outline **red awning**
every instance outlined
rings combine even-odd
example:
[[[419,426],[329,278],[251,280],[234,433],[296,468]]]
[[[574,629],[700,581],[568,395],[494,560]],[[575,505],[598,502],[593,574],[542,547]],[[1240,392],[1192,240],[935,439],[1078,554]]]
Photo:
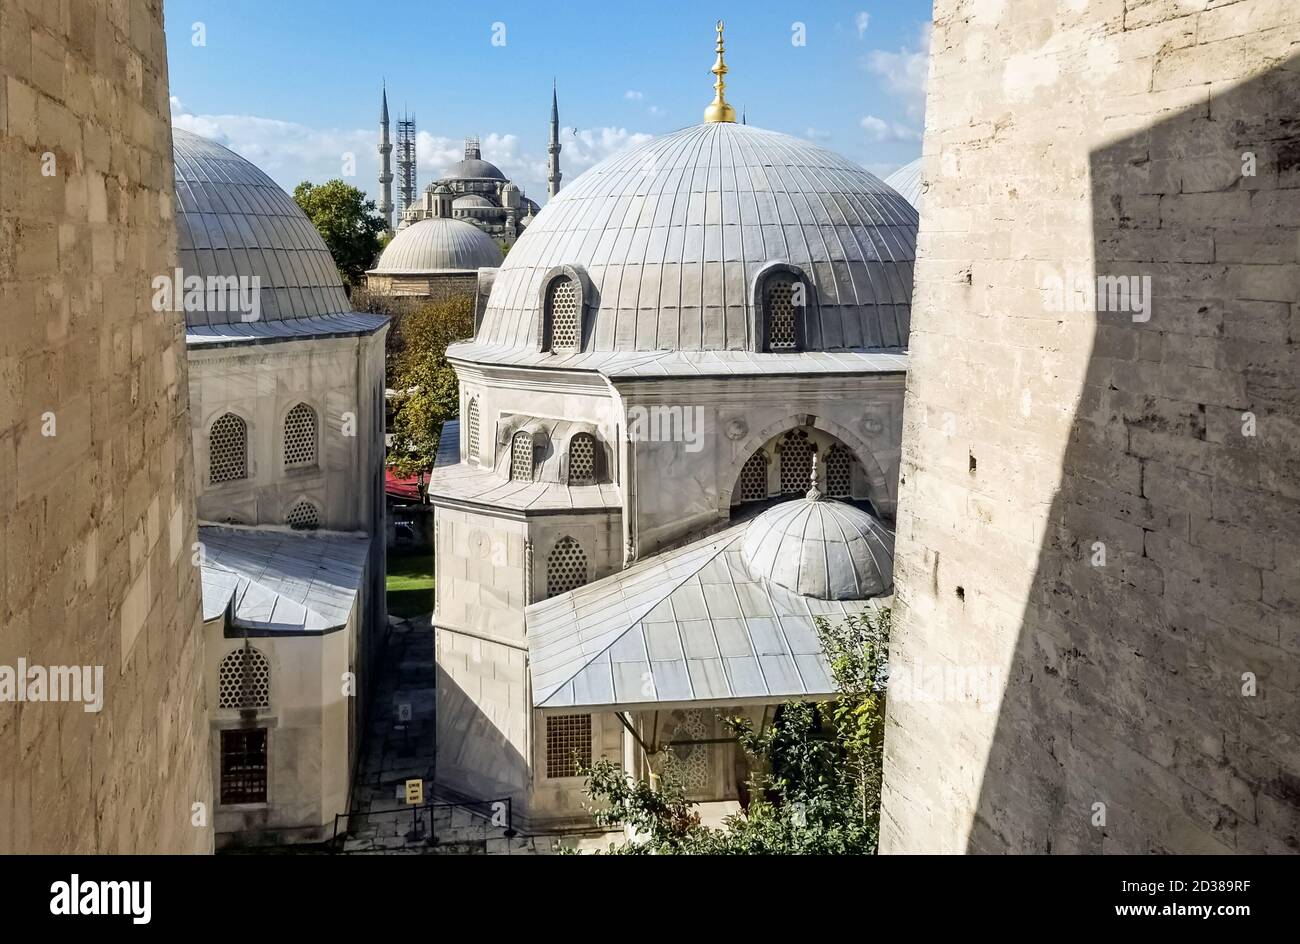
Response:
[[[417,502],[421,499],[416,477],[400,478],[390,469],[385,468],[385,491],[388,496],[408,501]]]

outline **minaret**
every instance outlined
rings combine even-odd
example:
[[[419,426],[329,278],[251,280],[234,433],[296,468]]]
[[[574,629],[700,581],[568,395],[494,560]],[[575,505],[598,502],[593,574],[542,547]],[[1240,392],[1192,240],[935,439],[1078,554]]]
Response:
[[[704,122],[717,122],[734,123],[736,119],[734,108],[725,102],[725,76],[728,70],[724,60],[723,21],[719,20],[716,25],[716,59],[711,71],[715,76],[715,99],[704,111]]]
[[[553,80],[553,92],[552,109],[550,123],[550,140],[548,148],[549,159],[548,170],[548,196],[553,197],[559,191],[562,174],[560,170],[559,157],[562,147],[559,140],[559,125],[557,91]]]
[[[385,83],[383,87],[380,122],[381,139],[378,149],[381,157],[381,167],[378,179],[381,190],[381,199],[377,208],[385,223],[385,230],[390,236],[394,233],[392,214],[393,209],[391,184],[394,178],[391,169],[390,157],[392,150],[389,133],[389,116]]]

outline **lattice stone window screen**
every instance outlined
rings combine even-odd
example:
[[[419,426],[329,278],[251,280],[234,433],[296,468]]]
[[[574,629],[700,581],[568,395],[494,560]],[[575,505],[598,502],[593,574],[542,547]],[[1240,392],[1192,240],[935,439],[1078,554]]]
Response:
[[[591,434],[580,433],[573,436],[569,445],[569,456],[568,485],[582,485],[595,484],[596,440]]]
[[[286,468],[308,466],[314,465],[317,461],[317,419],[315,410],[307,403],[299,403],[290,410],[286,416],[284,430],[284,464]]]
[[[779,445],[781,495],[807,493],[810,487],[811,461],[814,447],[804,429],[788,431],[783,437]]]
[[[316,530],[319,526],[319,518],[316,506],[306,499],[301,499],[293,506],[286,516],[286,523],[295,530]]]
[[[514,434],[511,441],[510,480],[529,482],[533,481],[533,442],[531,432],[521,431]]]
[[[586,714],[548,716],[546,720],[546,773],[549,778],[577,777],[581,770],[590,766],[592,762],[592,738],[591,715]]]
[[[218,709],[268,709],[270,705],[270,668],[268,660],[259,650],[249,647],[231,651],[219,664],[218,677]]]
[[[243,418],[231,413],[227,413],[218,418],[211,426],[209,434],[209,477],[212,484],[247,478],[247,427]]]
[[[709,745],[701,743],[672,744],[664,753],[661,772],[675,779],[688,795],[697,795],[707,792],[712,784]],[[701,741],[711,736],[702,709],[692,709],[683,713],[681,719],[671,731],[669,741]]]
[[[467,445],[468,459],[474,462],[480,462],[479,447],[479,428],[480,422],[477,398],[471,398],[467,408]]]
[[[739,503],[765,500],[768,496],[768,485],[767,458],[764,450],[760,449],[750,457],[742,468],[740,475],[739,488]]]
[[[220,800],[222,804],[264,803],[267,799],[267,764],[268,733],[266,728],[221,730],[220,787]]]
[[[846,447],[837,444],[831,447],[826,460],[826,494],[832,498],[851,498],[852,469],[853,457]]]
[[[573,537],[563,537],[555,546],[548,557],[547,570],[547,593],[548,599],[581,586],[587,582],[587,557],[578,542]]]
[[[577,287],[573,280],[566,278],[555,278],[548,287],[547,311],[551,327],[551,351],[566,350],[575,351],[579,349],[579,321],[578,312],[579,304]]]
[[[794,302],[794,279],[787,275],[775,275],[768,278],[765,284],[765,301],[764,306],[767,317],[767,346],[770,351],[796,350],[795,322],[797,311]]]

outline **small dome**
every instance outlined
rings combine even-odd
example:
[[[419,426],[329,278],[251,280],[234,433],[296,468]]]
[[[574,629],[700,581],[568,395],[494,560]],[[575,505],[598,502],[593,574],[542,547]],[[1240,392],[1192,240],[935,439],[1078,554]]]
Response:
[[[476,158],[467,158],[452,166],[443,179],[489,179],[504,180],[505,176],[497,167],[489,162]]]
[[[407,273],[454,270],[475,270],[482,267],[495,267],[500,265],[503,257],[497,244],[488,236],[471,224],[459,220],[444,218],[432,218],[414,222],[398,232],[382,253],[373,273]]]
[[[512,182],[507,182],[502,188],[502,193],[512,193],[519,192],[519,188]]]
[[[747,528],[740,553],[752,575],[804,596],[824,600],[865,600],[891,591],[894,536],[881,522],[857,507],[842,502],[817,498],[806,498],[781,503],[757,516]]]
[[[173,136],[178,263],[186,276],[259,278],[261,320],[283,320],[344,313],[352,310],[337,268],[320,234],[291,196],[251,162],[216,142],[176,127]],[[192,328],[239,321],[240,314],[228,311],[186,311],[186,324]]]
[[[496,206],[492,201],[481,195],[473,193],[467,193],[457,197],[453,202],[453,206],[459,209],[468,208],[485,207],[490,208]]]
[[[920,212],[922,208],[923,197],[921,172],[922,168],[922,159],[918,158],[910,163],[903,166],[887,177],[884,182],[895,190]]]

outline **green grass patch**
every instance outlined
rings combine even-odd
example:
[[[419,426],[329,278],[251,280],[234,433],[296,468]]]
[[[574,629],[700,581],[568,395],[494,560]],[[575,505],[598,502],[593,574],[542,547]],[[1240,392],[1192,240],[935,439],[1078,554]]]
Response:
[[[408,552],[390,551],[387,558],[387,610],[390,615],[405,618],[429,614],[433,611],[434,597],[433,557],[430,551]]]

